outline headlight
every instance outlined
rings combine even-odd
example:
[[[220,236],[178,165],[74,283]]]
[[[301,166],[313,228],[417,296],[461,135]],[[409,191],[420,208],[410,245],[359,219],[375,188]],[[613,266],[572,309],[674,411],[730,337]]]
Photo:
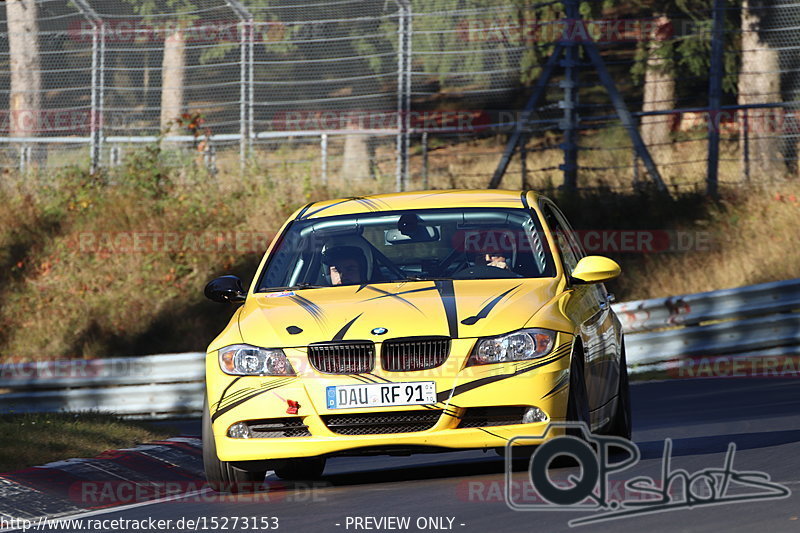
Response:
[[[281,349],[269,349],[246,345],[232,345],[219,350],[219,365],[223,372],[234,375],[252,375],[269,376],[296,375],[287,357]]]
[[[543,329],[525,329],[495,337],[479,339],[475,346],[466,366],[527,360],[543,357],[551,352],[555,339],[555,332]]]

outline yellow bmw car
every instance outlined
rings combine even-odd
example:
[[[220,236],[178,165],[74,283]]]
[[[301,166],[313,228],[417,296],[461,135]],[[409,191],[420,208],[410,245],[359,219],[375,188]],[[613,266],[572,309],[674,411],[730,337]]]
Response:
[[[573,420],[587,423],[592,431],[631,437],[630,402],[621,328],[603,283],[620,275],[619,265],[604,257],[586,255],[563,215],[551,200],[530,191],[456,190],[402,193],[340,199],[309,204],[292,215],[268,249],[247,292],[235,276],[219,277],[208,284],[204,294],[214,301],[240,304],[227,326],[208,347],[206,362],[206,402],[203,419],[204,464],[208,481],[219,490],[236,490],[237,484],[262,481],[268,469],[285,479],[308,479],[322,475],[327,457],[339,455],[386,454],[501,448],[514,436],[543,434],[549,421]]]

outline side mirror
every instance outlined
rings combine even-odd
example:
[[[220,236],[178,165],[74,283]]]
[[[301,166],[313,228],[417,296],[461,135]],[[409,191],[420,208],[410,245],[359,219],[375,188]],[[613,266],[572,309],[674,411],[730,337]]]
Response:
[[[222,303],[240,303],[245,301],[246,297],[246,292],[243,287],[240,279],[236,276],[230,275],[226,275],[215,279],[208,283],[204,290],[204,295],[209,299],[215,302]]]
[[[619,276],[621,272],[620,266],[614,261],[608,258],[600,256],[586,256],[579,261],[572,273],[571,277],[571,281],[576,284],[586,284],[606,282]]]

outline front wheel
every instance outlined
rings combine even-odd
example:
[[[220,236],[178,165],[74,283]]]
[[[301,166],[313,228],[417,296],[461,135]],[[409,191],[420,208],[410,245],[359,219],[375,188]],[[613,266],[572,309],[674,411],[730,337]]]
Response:
[[[572,422],[579,422],[585,424],[587,431],[591,431],[588,396],[585,383],[584,364],[584,356],[582,346],[579,342],[574,345],[570,368],[569,393],[566,417],[567,421]],[[583,439],[585,437],[583,432],[579,429],[575,428],[568,428],[566,433]]]
[[[619,378],[617,405],[614,418],[610,427],[609,434],[622,437],[630,441],[632,434],[632,421],[631,410],[630,391],[625,351],[623,339],[620,357]]]
[[[207,398],[204,402],[202,424],[203,462],[207,481],[210,487],[217,492],[253,492],[260,486],[265,477],[266,471],[249,471],[234,467],[227,462],[219,460],[216,450],[215,439],[213,433]]]

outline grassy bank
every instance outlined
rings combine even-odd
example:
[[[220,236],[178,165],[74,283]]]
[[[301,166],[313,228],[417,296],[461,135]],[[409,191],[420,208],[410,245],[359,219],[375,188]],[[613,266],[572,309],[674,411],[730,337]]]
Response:
[[[126,421],[113,416],[94,413],[9,414],[0,414],[0,472],[8,472],[73,457],[93,457],[107,450],[128,447],[141,443],[175,436],[174,432],[167,428],[157,428],[143,422]]]
[[[6,175],[0,184],[4,207],[0,211],[0,347],[4,361],[155,353],[202,350],[228,319],[232,310],[203,300],[202,290],[207,280],[224,273],[237,274],[248,284],[270,237],[294,209],[311,200],[392,191],[395,179],[388,171],[378,173],[378,179],[347,184],[333,179],[324,186],[312,181],[313,169],[294,166],[281,171],[256,169],[242,176],[231,170],[212,178],[191,164],[178,171],[165,166],[157,148],[131,153],[122,166],[98,177],[75,170],[24,176]],[[711,246],[707,249],[690,248],[683,252],[635,253],[606,252],[622,264],[624,275],[610,287],[621,301],[722,288],[795,277],[800,251],[795,244],[800,190],[794,181],[766,188],[726,191],[718,204],[691,192],[669,200],[645,193],[623,193],[599,188],[578,197],[567,198],[554,193],[577,229],[679,230],[704,233]],[[485,186],[485,179],[457,179],[463,165],[470,166],[468,151],[442,168],[434,165],[430,183],[439,188]],[[142,236],[142,242],[133,242],[134,235]]]

